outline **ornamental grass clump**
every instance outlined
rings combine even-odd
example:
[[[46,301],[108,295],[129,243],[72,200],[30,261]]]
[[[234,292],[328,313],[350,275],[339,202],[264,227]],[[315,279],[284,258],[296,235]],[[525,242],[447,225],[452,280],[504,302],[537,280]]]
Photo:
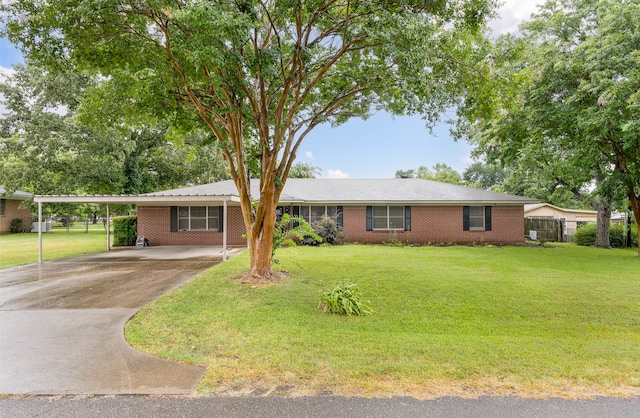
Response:
[[[326,292],[321,296],[319,307],[322,311],[334,314],[341,314],[351,316],[360,316],[373,313],[370,307],[368,301],[364,301],[361,293],[357,291],[357,284],[348,284],[346,285],[338,284],[332,291]]]

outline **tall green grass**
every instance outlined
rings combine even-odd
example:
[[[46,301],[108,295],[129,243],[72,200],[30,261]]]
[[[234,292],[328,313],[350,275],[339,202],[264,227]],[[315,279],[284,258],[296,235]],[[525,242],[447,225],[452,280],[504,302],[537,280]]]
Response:
[[[555,248],[493,247],[438,247],[404,248],[356,245],[318,248],[298,247],[280,251],[281,265],[293,274],[285,283],[255,289],[229,279],[247,267],[246,253],[218,266],[143,310],[127,326],[127,338],[138,348],[173,359],[208,365],[208,372],[199,389],[202,393],[263,393],[286,385],[299,394],[325,392],[353,395],[411,395],[421,397],[447,395],[512,394],[527,396],[579,396],[640,394],[640,261],[632,251],[563,246]],[[339,283],[356,283],[364,298],[370,301],[374,314],[361,317],[346,317],[326,314],[317,309],[321,295]]]

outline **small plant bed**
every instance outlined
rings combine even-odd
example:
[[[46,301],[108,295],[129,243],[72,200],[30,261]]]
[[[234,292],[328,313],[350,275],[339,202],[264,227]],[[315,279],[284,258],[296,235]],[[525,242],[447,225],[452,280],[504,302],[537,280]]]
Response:
[[[207,365],[208,370],[197,391],[202,394],[281,394],[278,388],[287,387],[287,395],[334,394],[356,396],[412,396],[417,397],[501,395],[579,398],[640,395],[640,297],[639,262],[634,250],[606,250],[558,244],[552,250],[521,247],[401,247],[347,245],[336,247],[298,247],[279,250],[280,266],[291,273],[291,277],[277,285],[256,288],[231,280],[248,267],[247,252],[215,267],[141,311],[126,327],[126,338],[139,349],[174,360]],[[341,283],[354,283],[375,312],[369,316],[330,315],[317,308],[321,296]]]

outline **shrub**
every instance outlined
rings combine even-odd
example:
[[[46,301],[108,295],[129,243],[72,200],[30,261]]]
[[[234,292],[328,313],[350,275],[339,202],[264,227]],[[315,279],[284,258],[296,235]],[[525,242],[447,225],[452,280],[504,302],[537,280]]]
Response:
[[[22,231],[23,222],[23,218],[13,218],[10,224],[10,232],[13,233],[18,233]]]
[[[320,300],[319,308],[325,312],[336,314],[342,314],[350,316],[359,316],[372,313],[371,309],[368,301],[364,302],[362,296],[357,290],[357,284],[352,284],[344,285],[338,284],[332,291],[323,293]]]
[[[314,231],[305,219],[297,216],[291,216],[288,214],[284,214],[276,224],[274,232],[274,237],[272,249],[272,261],[278,265],[279,260],[275,258],[275,251],[279,248],[286,245],[290,246],[294,246],[306,239],[310,239],[316,242],[321,242],[322,240]]]
[[[117,217],[113,219],[113,246],[131,246],[135,245],[137,234],[137,216],[123,216],[121,217]]]
[[[323,217],[322,219],[313,223],[312,227],[315,232],[322,240],[325,243],[333,245],[335,244],[339,244],[341,240],[340,231],[335,220],[331,218],[327,217]]]
[[[574,239],[574,241],[577,245],[584,246],[592,246],[595,244],[596,236],[596,230],[597,228],[595,223],[590,223],[582,226],[577,229]],[[625,241],[624,226],[619,224],[610,224],[610,245],[615,248],[621,248],[625,246]],[[636,247],[638,244],[638,235],[636,226],[631,224],[632,231],[631,246]]]

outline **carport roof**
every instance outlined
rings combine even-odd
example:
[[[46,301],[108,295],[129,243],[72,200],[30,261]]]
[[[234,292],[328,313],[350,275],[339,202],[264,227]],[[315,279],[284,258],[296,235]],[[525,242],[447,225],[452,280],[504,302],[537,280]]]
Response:
[[[221,202],[228,201],[239,201],[238,196],[214,194],[203,195],[199,194],[151,194],[129,195],[101,195],[96,194],[92,195],[38,195],[34,197],[34,201],[38,203],[85,203],[108,204],[134,204],[138,205],[143,204],[177,203],[186,202],[206,202],[217,201]]]

